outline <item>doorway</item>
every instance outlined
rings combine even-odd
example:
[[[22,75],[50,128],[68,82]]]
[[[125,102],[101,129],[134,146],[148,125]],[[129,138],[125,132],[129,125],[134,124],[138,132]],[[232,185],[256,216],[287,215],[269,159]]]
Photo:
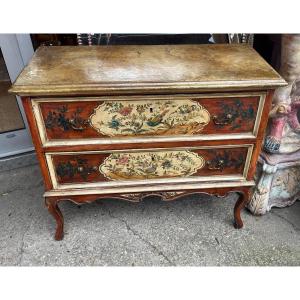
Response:
[[[22,106],[20,97],[9,94],[8,90],[12,84],[28,62],[33,54],[33,48],[29,34],[0,34],[0,158],[6,157],[30,151],[34,149],[32,144],[27,121]]]

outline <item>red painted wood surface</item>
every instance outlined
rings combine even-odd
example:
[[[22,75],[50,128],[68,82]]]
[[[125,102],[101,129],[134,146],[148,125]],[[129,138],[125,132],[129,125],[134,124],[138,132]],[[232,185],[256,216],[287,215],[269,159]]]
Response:
[[[99,167],[110,154],[109,153],[64,155],[62,154],[52,156],[54,167],[57,171],[62,165],[72,167],[75,172],[74,176],[65,175],[61,177],[57,175],[58,183],[62,184],[67,183],[76,183],[91,182],[110,181],[104,175],[99,172]],[[242,175],[247,155],[248,148],[244,147],[239,148],[221,149],[210,149],[192,150],[190,151],[196,153],[204,158],[205,162],[204,166],[191,176],[201,176],[224,175]],[[80,172],[76,172],[76,168],[81,166],[85,168],[87,167],[92,171],[85,177]],[[225,160],[223,169],[216,163],[221,159]],[[159,178],[170,178],[170,175],[167,174]],[[81,160],[85,161],[83,165],[77,164]],[[124,178],[124,180],[130,180],[130,178]],[[210,164],[209,165],[209,161],[214,163]],[[154,177],[149,176],[149,179]]]
[[[192,135],[203,134],[221,134],[244,133],[252,132],[254,127],[259,101],[259,96],[243,97],[236,95],[238,96],[231,97],[199,98],[194,96],[186,99],[195,100],[210,113],[210,122],[200,131]],[[74,102],[54,102],[49,99],[49,102],[44,102],[40,104],[40,108],[43,120],[45,121],[50,113],[57,115],[62,114],[61,111],[64,107],[68,110],[63,115],[64,119],[68,120],[73,119],[76,110],[79,110],[78,116],[87,123],[83,130],[77,130],[72,128],[64,129],[63,126],[51,126],[50,128],[46,128],[46,133],[49,140],[61,140],[97,138],[108,138],[109,136],[102,134],[89,125],[89,118],[97,107],[104,102],[102,101],[89,101],[83,98],[80,99],[82,100]],[[238,116],[231,122],[226,125],[221,125],[215,124],[223,121],[225,112],[226,109],[230,110],[230,114],[235,114],[236,112]],[[148,136],[145,134],[126,134],[121,136],[131,138],[129,137]],[[215,115],[216,120],[212,119]],[[141,100],[144,98],[141,95]],[[162,135],[160,132],[158,135]]]

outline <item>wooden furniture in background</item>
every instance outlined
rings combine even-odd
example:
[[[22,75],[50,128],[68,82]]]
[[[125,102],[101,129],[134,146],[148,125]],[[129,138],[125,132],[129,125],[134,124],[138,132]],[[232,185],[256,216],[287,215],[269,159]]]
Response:
[[[57,204],[64,199],[80,204],[102,198],[116,198],[137,202],[149,195],[159,195],[164,200],[171,200],[193,193],[203,193],[225,197],[230,192],[238,192],[240,196],[234,208],[235,227],[240,228],[244,225],[239,214],[248,202],[250,189],[254,184],[253,178],[271,104],[273,91],[276,87],[285,85],[285,81],[248,45],[159,45],[161,46],[42,47],[36,52],[30,64],[26,67],[13,86],[11,92],[21,95],[44,178],[46,206],[57,222],[55,238],[59,241],[63,236],[63,216]]]
[[[97,33],[80,33],[78,34],[31,34],[32,42],[35,50],[41,45],[48,46],[62,46],[90,45],[88,44],[97,45],[139,45],[184,44],[207,44],[212,35],[208,34],[119,34]],[[227,43],[226,35],[214,35],[219,37],[217,42],[223,42]],[[221,38],[223,36],[226,38]]]

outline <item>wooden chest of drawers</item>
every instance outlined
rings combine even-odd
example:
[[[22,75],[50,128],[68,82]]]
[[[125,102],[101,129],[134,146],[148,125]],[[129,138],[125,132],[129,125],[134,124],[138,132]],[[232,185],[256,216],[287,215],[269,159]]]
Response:
[[[230,192],[239,192],[240,196],[234,208],[235,227],[240,228],[244,225],[239,214],[249,199],[250,188],[254,185],[253,179],[258,155],[260,151],[274,88],[287,84],[252,48],[242,45],[166,45],[156,46],[40,47],[13,86],[11,92],[21,95],[44,178],[46,190],[45,194],[46,206],[57,222],[55,238],[59,241],[63,236],[63,217],[58,205],[59,201],[68,200],[78,203],[90,202],[100,198],[116,198],[137,202],[149,195],[159,195],[164,200],[171,200],[192,193],[206,193],[223,197]]]

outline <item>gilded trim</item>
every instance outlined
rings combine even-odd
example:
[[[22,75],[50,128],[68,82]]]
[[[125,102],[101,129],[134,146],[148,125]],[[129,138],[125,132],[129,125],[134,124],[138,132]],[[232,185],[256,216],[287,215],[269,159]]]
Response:
[[[46,153],[45,155],[48,167],[49,172],[53,187],[55,189],[59,188],[59,185],[57,179],[53,161],[52,156],[50,153]],[[62,152],[61,155],[63,154]]]
[[[152,92],[156,93],[173,91],[180,92],[187,90],[195,92],[222,91],[236,90],[276,88],[280,86],[286,86],[287,82],[281,78],[268,80],[227,81],[220,81],[210,82],[212,81],[190,82],[186,83],[182,82],[149,83],[145,82],[141,83],[120,83],[98,84],[54,85],[56,86],[27,86],[15,85],[8,91],[11,93],[17,94],[21,96],[36,96],[47,95],[51,96],[56,95],[71,95],[86,94],[84,95],[123,93],[131,94],[139,92],[142,93],[147,93]]]
[[[78,139],[70,141],[71,140],[65,140],[59,141],[57,140],[47,141],[42,145],[45,147],[71,146],[90,145],[109,145],[142,143],[143,144],[151,143],[167,142],[202,141],[209,141],[230,140],[251,139],[255,140],[255,136],[250,133],[243,134],[230,134],[224,135],[210,134],[204,135],[186,136],[182,136],[164,137],[158,136],[154,138],[153,137],[131,138],[118,138],[109,140],[107,139]]]
[[[256,138],[257,136],[258,131],[260,124],[261,118],[264,106],[267,93],[261,93],[261,94],[258,107],[256,118],[253,130],[253,134]]]
[[[254,145],[250,145],[248,149],[247,156],[245,162],[245,167],[243,173],[243,177],[246,178],[247,178],[247,176],[249,169],[252,157],[252,156]]]
[[[46,129],[45,126],[40,109],[39,102],[35,100],[31,100],[33,113],[35,118],[39,133],[42,144],[45,145],[48,141],[46,133]]]
[[[147,180],[134,180],[112,181],[92,183],[87,183],[65,184],[61,185],[57,183],[57,186],[52,186],[56,189],[61,190],[75,189],[88,188],[100,188],[113,187],[117,187],[122,186],[120,187],[133,186],[143,186],[151,184],[163,185],[166,184],[176,184],[191,183],[216,182],[220,182],[235,181],[244,182],[245,178],[240,175],[217,175],[213,176],[208,176],[173,178],[163,178]]]
[[[230,181],[228,182],[198,183],[179,184],[175,185],[166,183],[162,185],[156,185],[138,186],[122,187],[118,186],[113,188],[109,187],[106,188],[104,187],[92,189],[92,188],[87,189],[83,189],[53,190],[48,191],[44,193],[44,197],[59,196],[64,196],[87,195],[100,194],[98,195],[109,194],[117,194],[132,193],[145,192],[166,191],[189,190],[197,190],[215,188],[224,188],[229,187],[236,188],[244,186],[254,186],[256,182],[252,181]]]

